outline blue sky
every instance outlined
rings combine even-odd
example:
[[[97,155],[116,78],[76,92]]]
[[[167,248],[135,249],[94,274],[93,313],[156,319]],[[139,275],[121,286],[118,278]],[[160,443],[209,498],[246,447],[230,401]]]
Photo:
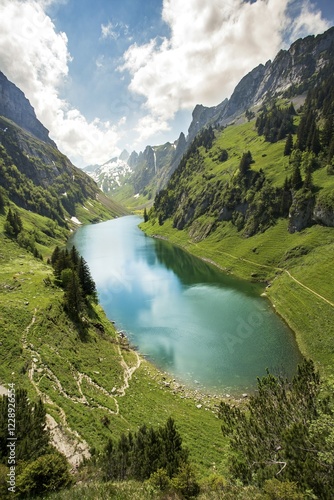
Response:
[[[259,64],[273,58],[281,48],[286,48],[299,37],[322,32],[334,25],[334,4],[332,0],[142,0],[7,0],[0,0],[0,69],[12,81],[23,90],[35,108],[38,117],[50,131],[51,136],[76,165],[82,167],[88,164],[104,162],[124,149],[141,151],[147,144],[156,145],[175,140],[181,131],[187,133],[192,110],[196,104],[215,105],[230,95],[238,81],[249,71]]]

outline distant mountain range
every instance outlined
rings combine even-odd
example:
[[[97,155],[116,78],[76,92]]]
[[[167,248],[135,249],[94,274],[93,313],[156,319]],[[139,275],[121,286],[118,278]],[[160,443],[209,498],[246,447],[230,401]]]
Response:
[[[3,195],[18,206],[51,218],[62,225],[66,225],[68,220],[76,218],[78,206],[85,207],[85,213],[88,218],[91,211],[90,220],[96,220],[96,211],[92,212],[87,200],[100,201],[107,210],[111,210],[110,214],[119,215],[125,211],[103,195],[94,182],[87,174],[73,165],[68,158],[59,151],[55,143],[49,138],[49,132],[37,118],[34,109],[21,91],[0,72],[0,165],[1,171],[0,186],[3,190]]]
[[[305,97],[306,93],[312,86],[318,72],[330,59],[334,51],[334,27],[319,36],[309,36],[294,42],[288,50],[281,50],[277,55],[274,60],[258,66],[240,80],[230,98],[224,100],[216,106],[208,107],[197,104],[193,111],[187,137],[182,133],[177,141],[158,146],[147,146],[144,151],[138,154],[134,151],[128,159],[114,159],[101,166],[97,167],[93,172],[92,167],[86,167],[85,171],[93,177],[104,192],[110,195],[119,193],[127,184],[126,196],[144,195],[149,201],[160,190],[166,186],[169,179],[180,163],[181,159],[196,136],[202,129],[211,125],[215,127],[224,127],[238,120],[245,120],[244,113],[248,110],[257,109],[265,102],[278,96],[293,97],[301,96],[301,103]]]

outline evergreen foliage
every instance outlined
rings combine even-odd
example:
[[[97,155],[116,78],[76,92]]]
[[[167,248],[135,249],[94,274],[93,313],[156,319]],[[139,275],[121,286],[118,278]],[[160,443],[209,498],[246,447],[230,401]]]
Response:
[[[164,473],[163,475],[170,479],[177,474],[182,464],[187,463],[188,457],[188,453],[182,446],[182,438],[177,430],[173,419],[169,417],[165,426],[156,430],[152,427],[148,428],[144,425],[139,428],[137,434],[128,433],[128,437],[124,433],[116,444],[110,439],[107,444],[101,460],[103,467],[106,480],[117,479],[115,480],[135,479],[139,481],[149,479],[151,475],[162,469]]]
[[[17,488],[20,498],[32,498],[38,495],[46,494],[70,486],[73,481],[69,471],[69,466],[65,457],[58,453],[50,453],[39,457],[34,461],[30,462],[23,471],[17,478]]]
[[[17,211],[13,211],[9,208],[4,226],[5,233],[10,237],[17,238],[19,234],[22,230],[23,226],[21,218]]]
[[[290,156],[291,153],[293,149],[293,138],[291,133],[289,133],[286,140],[284,151],[284,156]]]
[[[291,103],[289,107],[278,107],[274,104],[269,110],[265,105],[258,116],[256,122],[256,127],[259,135],[264,135],[266,141],[274,143],[285,138],[289,134],[294,133],[294,129],[293,118],[296,113],[292,103]]]
[[[246,412],[221,402],[219,415],[223,422],[222,430],[225,435],[230,437],[230,447],[236,452],[231,464],[231,472],[246,484],[263,485],[265,480],[275,478],[281,481],[294,481],[303,490],[311,489],[321,498],[329,498],[334,486],[334,467],[333,452],[329,451],[331,439],[326,438],[326,423],[333,420],[329,399],[321,397],[321,383],[319,375],[315,370],[313,362],[305,360],[298,368],[297,373],[291,382],[281,377],[276,377],[268,372],[266,376],[258,380],[258,393],[250,398]],[[329,452],[330,456],[325,461],[320,457]],[[318,427],[317,422],[325,423],[325,427]]]
[[[35,403],[30,403],[27,395],[27,391],[23,389],[17,389],[15,395],[16,417],[16,423],[15,435],[17,439],[16,446],[16,461],[27,461],[36,459],[50,450],[49,443],[49,434],[46,428],[46,412],[43,404],[40,399]],[[8,428],[8,396],[3,396],[0,401],[0,463],[6,464],[8,458],[9,450],[7,446]]]
[[[3,213],[4,212],[5,202],[5,198],[0,188],[0,213]]]
[[[89,299],[97,302],[97,292],[95,283],[92,277],[87,263],[73,245],[69,253],[67,249],[61,250],[56,246],[51,256],[50,262],[54,269],[55,282],[64,289],[64,307],[67,312],[74,320],[79,321],[80,317],[85,311],[89,304]]]
[[[241,176],[242,176],[246,175],[249,169],[251,164],[254,163],[252,156],[250,151],[246,152],[248,153],[244,153],[241,159],[239,166],[239,171]]]

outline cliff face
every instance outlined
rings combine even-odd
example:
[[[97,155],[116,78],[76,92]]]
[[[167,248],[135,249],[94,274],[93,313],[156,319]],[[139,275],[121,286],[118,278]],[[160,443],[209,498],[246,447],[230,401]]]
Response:
[[[26,130],[42,141],[55,147],[57,146],[49,137],[49,132],[37,118],[34,110],[29,101],[25,96],[23,92],[10,82],[2,72],[0,72],[0,115],[5,117],[15,122],[19,126]]]
[[[317,36],[311,36],[298,40],[292,44],[289,50],[281,50],[272,62],[268,61],[265,65],[260,65],[254,69],[243,78],[236,87],[230,99],[226,100],[214,107],[196,106],[193,112],[193,118],[188,131],[188,144],[200,129],[211,124],[225,126],[249,108],[259,104],[269,97],[289,92],[290,96],[296,96],[305,92],[310,88],[318,70],[322,67],[334,56],[334,27],[322,34]]]

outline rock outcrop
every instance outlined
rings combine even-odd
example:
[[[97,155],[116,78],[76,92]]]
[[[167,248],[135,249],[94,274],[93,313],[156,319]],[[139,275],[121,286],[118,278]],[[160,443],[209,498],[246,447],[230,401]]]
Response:
[[[244,77],[239,82],[229,100],[225,100],[216,107],[207,107],[198,104],[194,109],[192,121],[188,130],[188,144],[201,129],[210,124],[224,126],[230,123],[237,117],[251,107],[261,104],[265,98],[289,91],[293,95],[298,95],[308,90],[312,83],[312,79],[316,72],[327,63],[334,52],[334,26],[323,34],[316,36],[309,36],[294,42],[288,50],[281,50],[273,61],[268,61],[265,65],[260,64]]]
[[[48,144],[49,144],[56,148],[56,144],[50,139],[48,131],[37,118],[34,109],[22,91],[11,82],[7,78],[1,71],[0,74],[0,115],[5,117],[11,120],[24,129],[32,134],[37,138]]]

